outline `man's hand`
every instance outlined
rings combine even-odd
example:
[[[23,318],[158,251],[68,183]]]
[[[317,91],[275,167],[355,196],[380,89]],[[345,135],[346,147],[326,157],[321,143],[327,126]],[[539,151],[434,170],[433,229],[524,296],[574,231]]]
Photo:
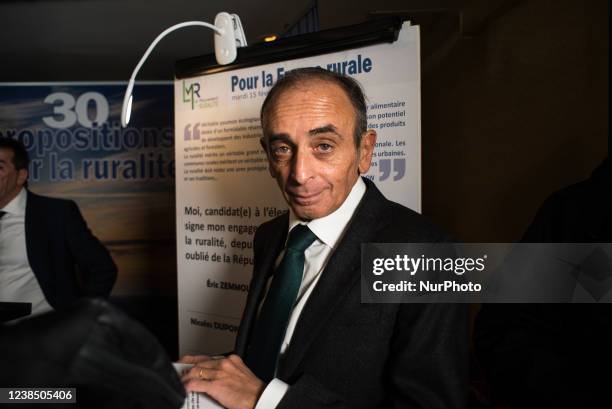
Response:
[[[177,361],[180,363],[188,364],[192,364],[194,365],[202,361],[207,361],[212,359],[214,358],[208,355],[184,355]]]
[[[185,356],[179,362],[195,364],[183,377],[182,380],[187,391],[204,392],[228,409],[253,409],[265,388],[265,384],[253,374],[238,355],[231,355],[227,357],[212,357],[200,355],[196,356]]]

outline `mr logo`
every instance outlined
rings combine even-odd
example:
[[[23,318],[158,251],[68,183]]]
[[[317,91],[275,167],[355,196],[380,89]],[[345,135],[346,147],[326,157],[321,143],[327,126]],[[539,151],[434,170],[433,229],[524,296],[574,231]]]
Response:
[[[196,95],[199,100],[200,96],[199,92],[200,90],[200,84],[196,82],[191,84],[187,87],[184,80],[183,82],[182,90],[183,102],[191,102],[191,107],[193,111],[196,100]]]

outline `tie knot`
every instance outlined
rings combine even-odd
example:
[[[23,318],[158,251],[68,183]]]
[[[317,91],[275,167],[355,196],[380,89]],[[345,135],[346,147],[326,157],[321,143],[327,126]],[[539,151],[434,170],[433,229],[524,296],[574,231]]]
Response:
[[[1,210],[0,211],[0,220],[6,213],[6,212]]]
[[[315,234],[305,225],[299,224],[290,231],[287,246],[288,249],[293,249],[299,252],[304,252],[317,238]]]

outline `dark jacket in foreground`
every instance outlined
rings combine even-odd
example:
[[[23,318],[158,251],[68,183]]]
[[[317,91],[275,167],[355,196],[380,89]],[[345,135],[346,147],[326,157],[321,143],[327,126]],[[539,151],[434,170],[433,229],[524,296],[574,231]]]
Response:
[[[30,403],[0,404],[1,408],[30,409],[35,408],[72,409],[173,409],[182,407],[185,397],[185,389],[163,348],[156,339],[144,326],[104,300],[98,299],[86,299],[75,303],[72,307],[39,315],[12,325],[0,325],[0,385],[18,390],[34,387],[42,388],[41,396],[45,394],[48,388],[76,388],[76,403],[50,403],[42,399],[40,403]],[[66,396],[65,389],[60,395]]]
[[[387,200],[369,180],[365,179],[367,190],[344,235],[333,254],[301,314],[290,344],[277,371],[277,377],[291,385],[278,408],[464,408],[467,392],[468,354],[468,310],[466,305],[429,304],[362,304],[360,284],[360,243],[434,242],[444,240],[444,236],[420,215],[396,203]],[[236,352],[243,357],[248,348],[257,309],[265,292],[266,282],[287,235],[289,216],[285,214],[260,226],[254,238],[255,265],[246,306],[236,342]]]

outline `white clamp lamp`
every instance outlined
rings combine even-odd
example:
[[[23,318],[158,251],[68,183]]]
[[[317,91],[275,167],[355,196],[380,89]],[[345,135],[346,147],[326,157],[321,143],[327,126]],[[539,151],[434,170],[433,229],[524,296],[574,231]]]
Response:
[[[138,63],[132,74],[127,87],[123,102],[121,114],[121,123],[122,127],[126,127],[130,119],[132,104],[132,94],[136,76],[142,66],[154,48],[164,36],[171,32],[184,27],[191,26],[202,26],[207,27],[215,31],[214,41],[215,47],[215,56],[219,65],[226,65],[233,62],[237,56],[237,48],[246,46],[247,44],[245,35],[238,15],[225,12],[221,12],[216,15],[214,25],[205,22],[197,21],[190,21],[177,24],[170,27],[157,36],[148,48]]]

